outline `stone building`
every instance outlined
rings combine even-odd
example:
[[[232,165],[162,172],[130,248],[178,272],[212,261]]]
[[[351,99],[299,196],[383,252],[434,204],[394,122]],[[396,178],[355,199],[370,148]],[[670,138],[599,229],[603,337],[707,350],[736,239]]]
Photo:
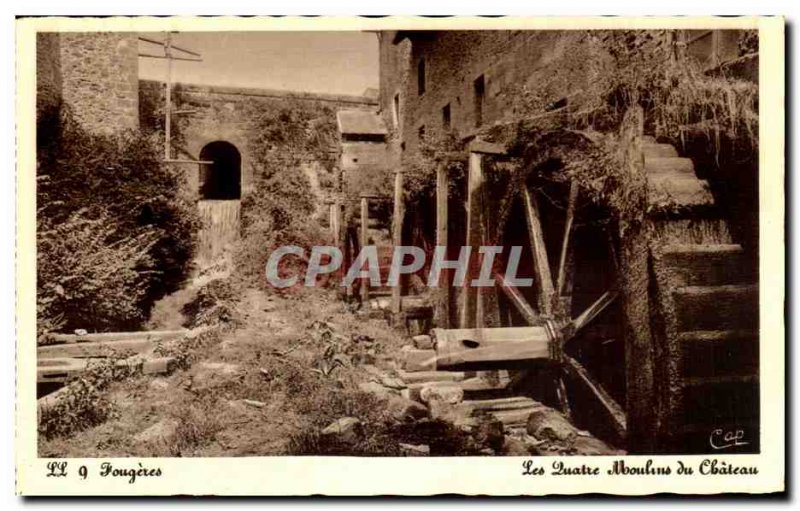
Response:
[[[535,31],[527,30],[501,31],[384,31],[380,35],[380,112],[389,131],[390,151],[398,165],[401,152],[412,153],[416,150],[421,135],[453,130],[462,139],[470,139],[478,129],[513,118],[519,93],[530,85],[551,82],[552,104],[563,100],[591,80],[594,69],[593,60],[604,59],[602,51],[583,41],[586,31]],[[738,57],[738,45],[742,31],[730,30],[692,30],[683,32],[689,54],[711,67],[717,67]]]
[[[718,424],[736,424],[750,440],[745,452],[758,451],[757,319],[758,292],[754,230],[747,231],[746,224],[757,225],[757,160],[740,169],[732,158],[709,161],[707,141],[676,147],[674,141],[654,138],[633,113],[625,118],[617,140],[631,173],[641,173],[646,184],[647,224],[660,234],[650,241],[628,231],[624,236],[602,210],[581,199],[575,180],[549,179],[561,171],[557,158],[543,162],[541,169],[520,168],[523,159],[493,138],[493,130],[508,129],[533,110],[518,111],[527,102],[537,102],[537,113],[580,108],[580,91],[592,85],[609,52],[587,31],[385,31],[380,34],[380,113],[387,128],[387,162],[403,176],[421,153],[422,141],[447,133],[464,149],[436,155],[436,193],[407,203],[405,215],[400,217],[402,243],[428,247],[445,244],[453,260],[461,246],[499,245],[524,247],[519,274],[532,278],[532,286],[512,289],[496,274],[497,287],[475,292],[467,287],[434,294],[435,324],[449,328],[486,328],[573,323],[590,311],[593,321],[584,331],[550,338],[573,381],[565,391],[536,379],[532,392],[556,389],[539,397],[565,406],[565,397],[580,400],[570,411],[580,426],[633,452],[708,452],[708,429]],[[663,44],[696,60],[706,76],[732,76],[757,83],[758,55],[742,30],[695,30],[656,34],[653,44]],[[527,176],[510,195],[502,180],[514,173]],[[570,144],[592,144],[592,134],[570,133]],[[670,209],[655,203],[658,196],[669,197]],[[502,163],[514,169],[504,174],[496,170]],[[709,170],[721,160],[727,168]],[[462,172],[448,175],[452,164]]]
[[[81,127],[91,132],[108,134],[128,129],[137,129],[139,124],[138,43],[136,34],[123,32],[81,33],[38,33],[37,38],[37,111],[48,105],[66,104],[70,106],[74,117]]]

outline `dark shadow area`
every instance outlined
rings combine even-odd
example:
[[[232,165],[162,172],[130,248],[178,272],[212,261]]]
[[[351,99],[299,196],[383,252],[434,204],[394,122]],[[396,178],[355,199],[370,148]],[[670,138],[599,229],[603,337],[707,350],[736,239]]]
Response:
[[[241,198],[241,157],[239,151],[232,144],[222,141],[216,141],[206,145],[200,152],[200,160],[215,162],[201,166],[200,179],[200,197],[205,200],[235,200]]]

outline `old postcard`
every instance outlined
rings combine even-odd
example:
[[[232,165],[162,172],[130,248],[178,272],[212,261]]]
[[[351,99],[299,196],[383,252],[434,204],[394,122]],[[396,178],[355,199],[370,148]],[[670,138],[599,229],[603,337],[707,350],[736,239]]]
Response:
[[[785,483],[784,278],[784,20],[778,17],[572,18],[324,18],[24,18],[17,20],[17,491],[24,495],[507,495],[783,492]]]

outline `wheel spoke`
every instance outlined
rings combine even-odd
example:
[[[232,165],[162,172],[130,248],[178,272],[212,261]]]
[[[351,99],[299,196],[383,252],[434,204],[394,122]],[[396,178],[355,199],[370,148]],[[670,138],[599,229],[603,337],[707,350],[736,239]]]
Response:
[[[499,286],[511,303],[523,317],[530,326],[541,323],[534,309],[527,301],[517,288],[509,284],[500,272],[495,272],[494,277]]]
[[[611,290],[606,292],[596,301],[579,316],[572,321],[571,323],[573,335],[585,326],[606,308],[617,296],[617,291]]]
[[[559,296],[563,295],[565,278],[565,271],[571,231],[574,218],[574,212],[577,200],[579,188],[577,181],[573,179],[570,183],[569,197],[566,215],[565,226],[559,262],[559,266],[556,289]]]
[[[553,281],[550,269],[536,198],[527,187],[523,188],[523,194],[526,218],[534,263],[535,283],[537,287],[539,301],[538,305],[541,313],[547,316],[552,316],[552,297],[554,293]]]

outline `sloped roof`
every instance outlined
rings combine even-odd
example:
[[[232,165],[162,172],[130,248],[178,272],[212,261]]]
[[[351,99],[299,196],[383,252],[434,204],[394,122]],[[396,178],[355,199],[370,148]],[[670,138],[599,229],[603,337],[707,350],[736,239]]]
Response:
[[[337,125],[340,133],[344,135],[386,135],[388,132],[380,116],[374,112],[362,110],[341,110],[337,112]]]

